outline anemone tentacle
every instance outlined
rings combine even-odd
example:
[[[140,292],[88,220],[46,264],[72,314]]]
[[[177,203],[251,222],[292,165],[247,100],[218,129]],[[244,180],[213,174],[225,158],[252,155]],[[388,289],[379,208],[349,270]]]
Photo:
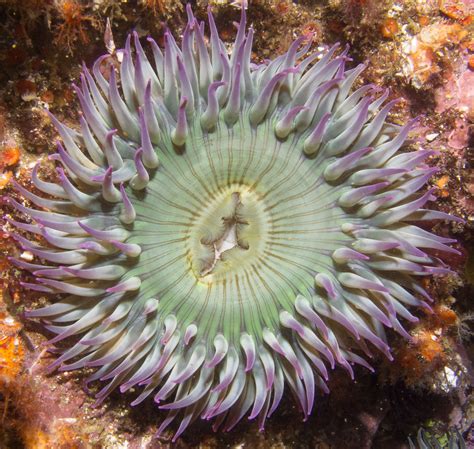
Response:
[[[34,253],[37,263],[13,262],[37,276],[32,290],[66,294],[61,301],[27,314],[45,322],[53,344],[74,335],[81,338],[52,364],[62,370],[95,367],[99,368],[87,381],[109,381],[96,397],[99,403],[117,386],[122,392],[139,385],[143,389],[132,405],[137,405],[150,396],[169,414],[159,429],[161,433],[175,418],[180,420],[175,439],[197,418],[216,419],[215,426],[230,430],[247,414],[262,426],[278,406],[285,387],[292,391],[305,417],[311,413],[316,390],[327,391],[328,367],[342,366],[352,376],[354,363],[372,369],[364,357],[372,357],[372,347],[391,358],[384,327],[410,338],[399,320],[417,321],[408,308],[428,306],[429,297],[418,283],[417,277],[448,272],[434,252],[458,252],[448,245],[454,242],[416,227],[415,221],[456,218],[424,208],[434,198],[432,190],[422,190],[434,171],[423,164],[431,151],[399,152],[415,122],[400,126],[385,122],[395,103],[372,86],[351,89],[364,65],[346,70],[347,54],[335,45],[324,53],[305,56],[310,46],[297,39],[287,53],[259,66],[250,62],[253,30],[247,30],[244,9],[233,49],[229,57],[209,10],[210,50],[205,45],[204,25],[197,21],[188,5],[188,19],[181,48],[167,31],[164,51],[150,38],[152,59],[148,58],[136,34],[127,39],[119,71],[111,65],[107,80],[100,68],[107,58],[99,58],[90,71],[84,67],[80,85],[74,86],[81,106],[80,132],[69,128],[51,116],[62,140],[53,159],[58,162],[58,184],[45,181],[36,166],[31,177],[36,188],[49,198],[15,187],[39,209],[26,207],[10,198],[11,206],[31,216],[32,225],[10,221],[11,225],[44,237],[40,245],[18,235],[20,245]]]

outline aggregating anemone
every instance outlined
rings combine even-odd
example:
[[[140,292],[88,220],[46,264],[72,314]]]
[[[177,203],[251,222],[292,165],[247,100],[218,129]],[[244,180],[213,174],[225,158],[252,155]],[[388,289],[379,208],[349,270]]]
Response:
[[[52,364],[60,370],[98,367],[87,381],[109,381],[96,397],[100,403],[115,389],[141,388],[133,406],[151,396],[168,414],[160,426],[159,434],[175,419],[179,422],[175,439],[197,418],[214,419],[214,428],[232,429],[245,415],[258,419],[260,429],[279,404],[286,386],[294,395],[306,419],[312,411],[316,391],[327,391],[328,367],[342,366],[353,377],[353,363],[373,370],[366,360],[375,348],[391,358],[384,327],[410,338],[398,319],[417,321],[408,307],[428,307],[429,296],[419,283],[419,277],[450,272],[433,252],[458,252],[448,245],[454,241],[434,235],[413,223],[454,217],[423,207],[434,198],[432,189],[422,191],[435,169],[423,165],[431,150],[401,151],[414,122],[399,126],[385,121],[395,101],[387,101],[388,94],[370,85],[352,88],[364,65],[347,69],[348,54],[336,45],[324,52],[307,54],[310,47],[303,38],[297,39],[285,54],[261,65],[251,63],[253,28],[246,29],[245,9],[230,56],[219,35],[209,11],[210,44],[206,46],[205,29],[188,8],[188,21],[180,47],[166,31],[164,53],[151,38],[149,58],[135,33],[127,39],[118,71],[112,64],[105,77],[101,69],[108,56],[100,57],[90,71],[84,67],[80,86],[75,87],[82,113],[77,131],[51,117],[62,139],[56,154],[58,183],[42,179],[38,165],[32,171],[32,184],[45,195],[34,194],[17,183],[15,188],[38,208],[29,208],[9,197],[12,207],[32,218],[31,222],[8,221],[18,229],[39,235],[36,241],[17,235],[19,243],[36,257],[35,263],[13,258],[14,264],[33,273],[37,281],[25,286],[41,292],[65,294],[57,303],[27,313],[30,318],[41,319],[54,335],[50,344],[75,336],[74,342]]]
[[[434,438],[430,438],[426,431],[422,428],[420,428],[417,434],[416,440],[417,446],[409,437],[409,445],[410,449],[442,449],[442,445],[438,440]],[[460,432],[457,429],[455,432],[451,432],[447,434],[448,442],[447,440],[447,445],[443,446],[449,449],[466,449],[466,444]]]

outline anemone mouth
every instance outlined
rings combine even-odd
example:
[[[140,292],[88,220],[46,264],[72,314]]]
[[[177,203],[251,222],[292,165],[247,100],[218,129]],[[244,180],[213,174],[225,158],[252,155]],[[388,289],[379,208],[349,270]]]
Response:
[[[190,226],[189,242],[189,250],[191,257],[191,269],[198,280],[207,284],[228,281],[235,275],[249,269],[262,255],[267,244],[269,220],[265,215],[264,206],[260,198],[245,185],[231,184],[211,200],[197,219],[195,224]]]
[[[350,90],[363,65],[346,71],[346,51],[338,55],[337,45],[322,54],[305,55],[310,48],[297,39],[286,54],[260,67],[250,64],[253,30],[245,31],[245,9],[231,56],[227,55],[210,13],[210,50],[206,49],[203,25],[199,24],[188,7],[188,22],[180,49],[170,34],[165,34],[165,53],[150,39],[154,68],[134,34],[135,56],[128,38],[119,70],[121,89],[113,65],[107,81],[99,68],[107,57],[99,58],[90,73],[86,68],[76,90],[83,113],[78,133],[51,117],[65,145],[58,144],[58,184],[42,180],[37,165],[31,175],[36,188],[50,197],[34,194],[16,183],[16,189],[38,207],[31,209],[9,198],[11,206],[32,217],[33,223],[8,222],[19,229],[42,236],[42,244],[17,235],[17,241],[37,258],[35,263],[13,260],[19,267],[32,271],[37,282],[24,285],[40,292],[65,294],[62,300],[27,315],[44,320],[46,328],[55,334],[51,344],[77,334],[81,338],[52,364],[62,370],[98,367],[88,379],[109,382],[96,396],[99,403],[115,388],[143,387],[133,406],[150,396],[170,413],[159,428],[160,433],[179,415],[180,422],[175,439],[197,418],[214,419],[228,431],[246,415],[258,419],[260,428],[278,406],[286,386],[293,393],[305,417],[312,411],[316,389],[327,392],[328,367],[342,366],[353,376],[353,363],[372,369],[366,361],[374,348],[391,357],[384,330],[386,326],[409,338],[399,319],[416,321],[408,306],[429,308],[429,297],[417,281],[417,277],[450,272],[430,251],[458,252],[448,245],[454,241],[439,237],[411,223],[426,220],[454,218],[422,207],[433,198],[432,191],[419,193],[434,171],[422,163],[431,151],[399,152],[414,122],[401,127],[385,122],[394,102],[371,86]]]

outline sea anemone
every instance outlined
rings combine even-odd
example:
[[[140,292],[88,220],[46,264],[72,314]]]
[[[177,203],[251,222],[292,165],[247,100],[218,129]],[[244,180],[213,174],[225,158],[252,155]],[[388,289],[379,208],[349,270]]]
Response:
[[[31,271],[36,280],[24,286],[40,292],[65,294],[58,302],[27,313],[28,318],[40,318],[54,335],[49,344],[76,336],[52,365],[62,371],[97,366],[88,381],[109,381],[96,397],[99,403],[118,387],[122,393],[136,386],[144,387],[132,403],[135,407],[151,395],[161,409],[170,411],[158,430],[160,434],[176,417],[179,421],[175,440],[195,418],[215,419],[214,427],[229,430],[247,414],[258,419],[260,429],[279,404],[286,386],[294,395],[306,419],[312,411],[316,390],[327,391],[328,367],[342,366],[353,377],[353,363],[372,369],[366,360],[375,348],[392,359],[384,330],[385,326],[409,338],[399,319],[417,321],[409,306],[429,308],[430,297],[418,283],[418,277],[450,272],[432,252],[458,252],[447,245],[454,241],[434,235],[412,223],[453,217],[422,207],[434,199],[433,190],[422,191],[435,170],[422,163],[433,151],[401,151],[414,122],[401,126],[385,122],[395,102],[373,85],[351,88],[364,66],[347,69],[348,55],[337,46],[307,55],[310,44],[298,38],[285,54],[263,64],[251,63],[253,29],[246,29],[245,8],[230,56],[209,11],[210,45],[206,45],[204,24],[197,21],[188,6],[188,20],[180,48],[167,30],[164,53],[151,38],[149,58],[135,33],[127,39],[121,59],[102,73],[109,56],[100,57],[90,71],[84,67],[80,86],[74,86],[82,109],[79,129],[72,129],[50,116],[62,140],[51,159],[57,162],[57,182],[46,180],[37,164],[30,177],[40,196],[15,183],[16,190],[37,207],[29,208],[11,198],[7,202],[33,222],[7,221],[20,230],[39,236],[33,241],[17,233],[18,243],[36,257],[35,263],[12,259],[18,267]]]
[[[409,441],[409,445],[410,449],[444,449],[441,445],[440,441],[434,438],[430,438],[427,433],[423,428],[420,428],[417,434],[416,442],[417,444],[416,446],[410,437]],[[447,449],[466,449],[466,444],[460,432],[456,428],[455,432],[451,432],[447,434],[448,442],[447,440],[447,445],[443,446]]]

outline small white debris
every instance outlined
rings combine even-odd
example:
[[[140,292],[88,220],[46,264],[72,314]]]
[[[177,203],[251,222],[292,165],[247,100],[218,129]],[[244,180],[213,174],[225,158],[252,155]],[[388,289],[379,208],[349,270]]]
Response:
[[[435,140],[439,135],[439,133],[429,133],[431,134],[427,134],[425,137],[428,142],[431,142]]]
[[[29,251],[24,251],[20,256],[21,259],[28,261],[32,261],[33,259],[33,254]]]
[[[107,18],[105,31],[104,34],[104,40],[105,46],[109,54],[113,55],[116,49],[116,48],[111,27],[110,19],[108,18]]]
[[[37,99],[37,97],[36,93],[32,92],[25,92],[25,93],[21,95],[22,100],[26,102],[33,101]]]
[[[456,374],[452,369],[446,366],[443,371],[441,380],[440,385],[441,390],[447,393],[448,393],[454,389],[459,385],[460,381],[459,377]]]
[[[3,323],[7,326],[11,326],[15,325],[15,321],[11,316],[7,316],[3,321]]]
[[[231,5],[240,9],[244,8],[246,11],[248,8],[248,0],[236,0],[232,1]]]
[[[69,424],[75,424],[77,422],[77,418],[60,418],[56,420],[59,421]]]

